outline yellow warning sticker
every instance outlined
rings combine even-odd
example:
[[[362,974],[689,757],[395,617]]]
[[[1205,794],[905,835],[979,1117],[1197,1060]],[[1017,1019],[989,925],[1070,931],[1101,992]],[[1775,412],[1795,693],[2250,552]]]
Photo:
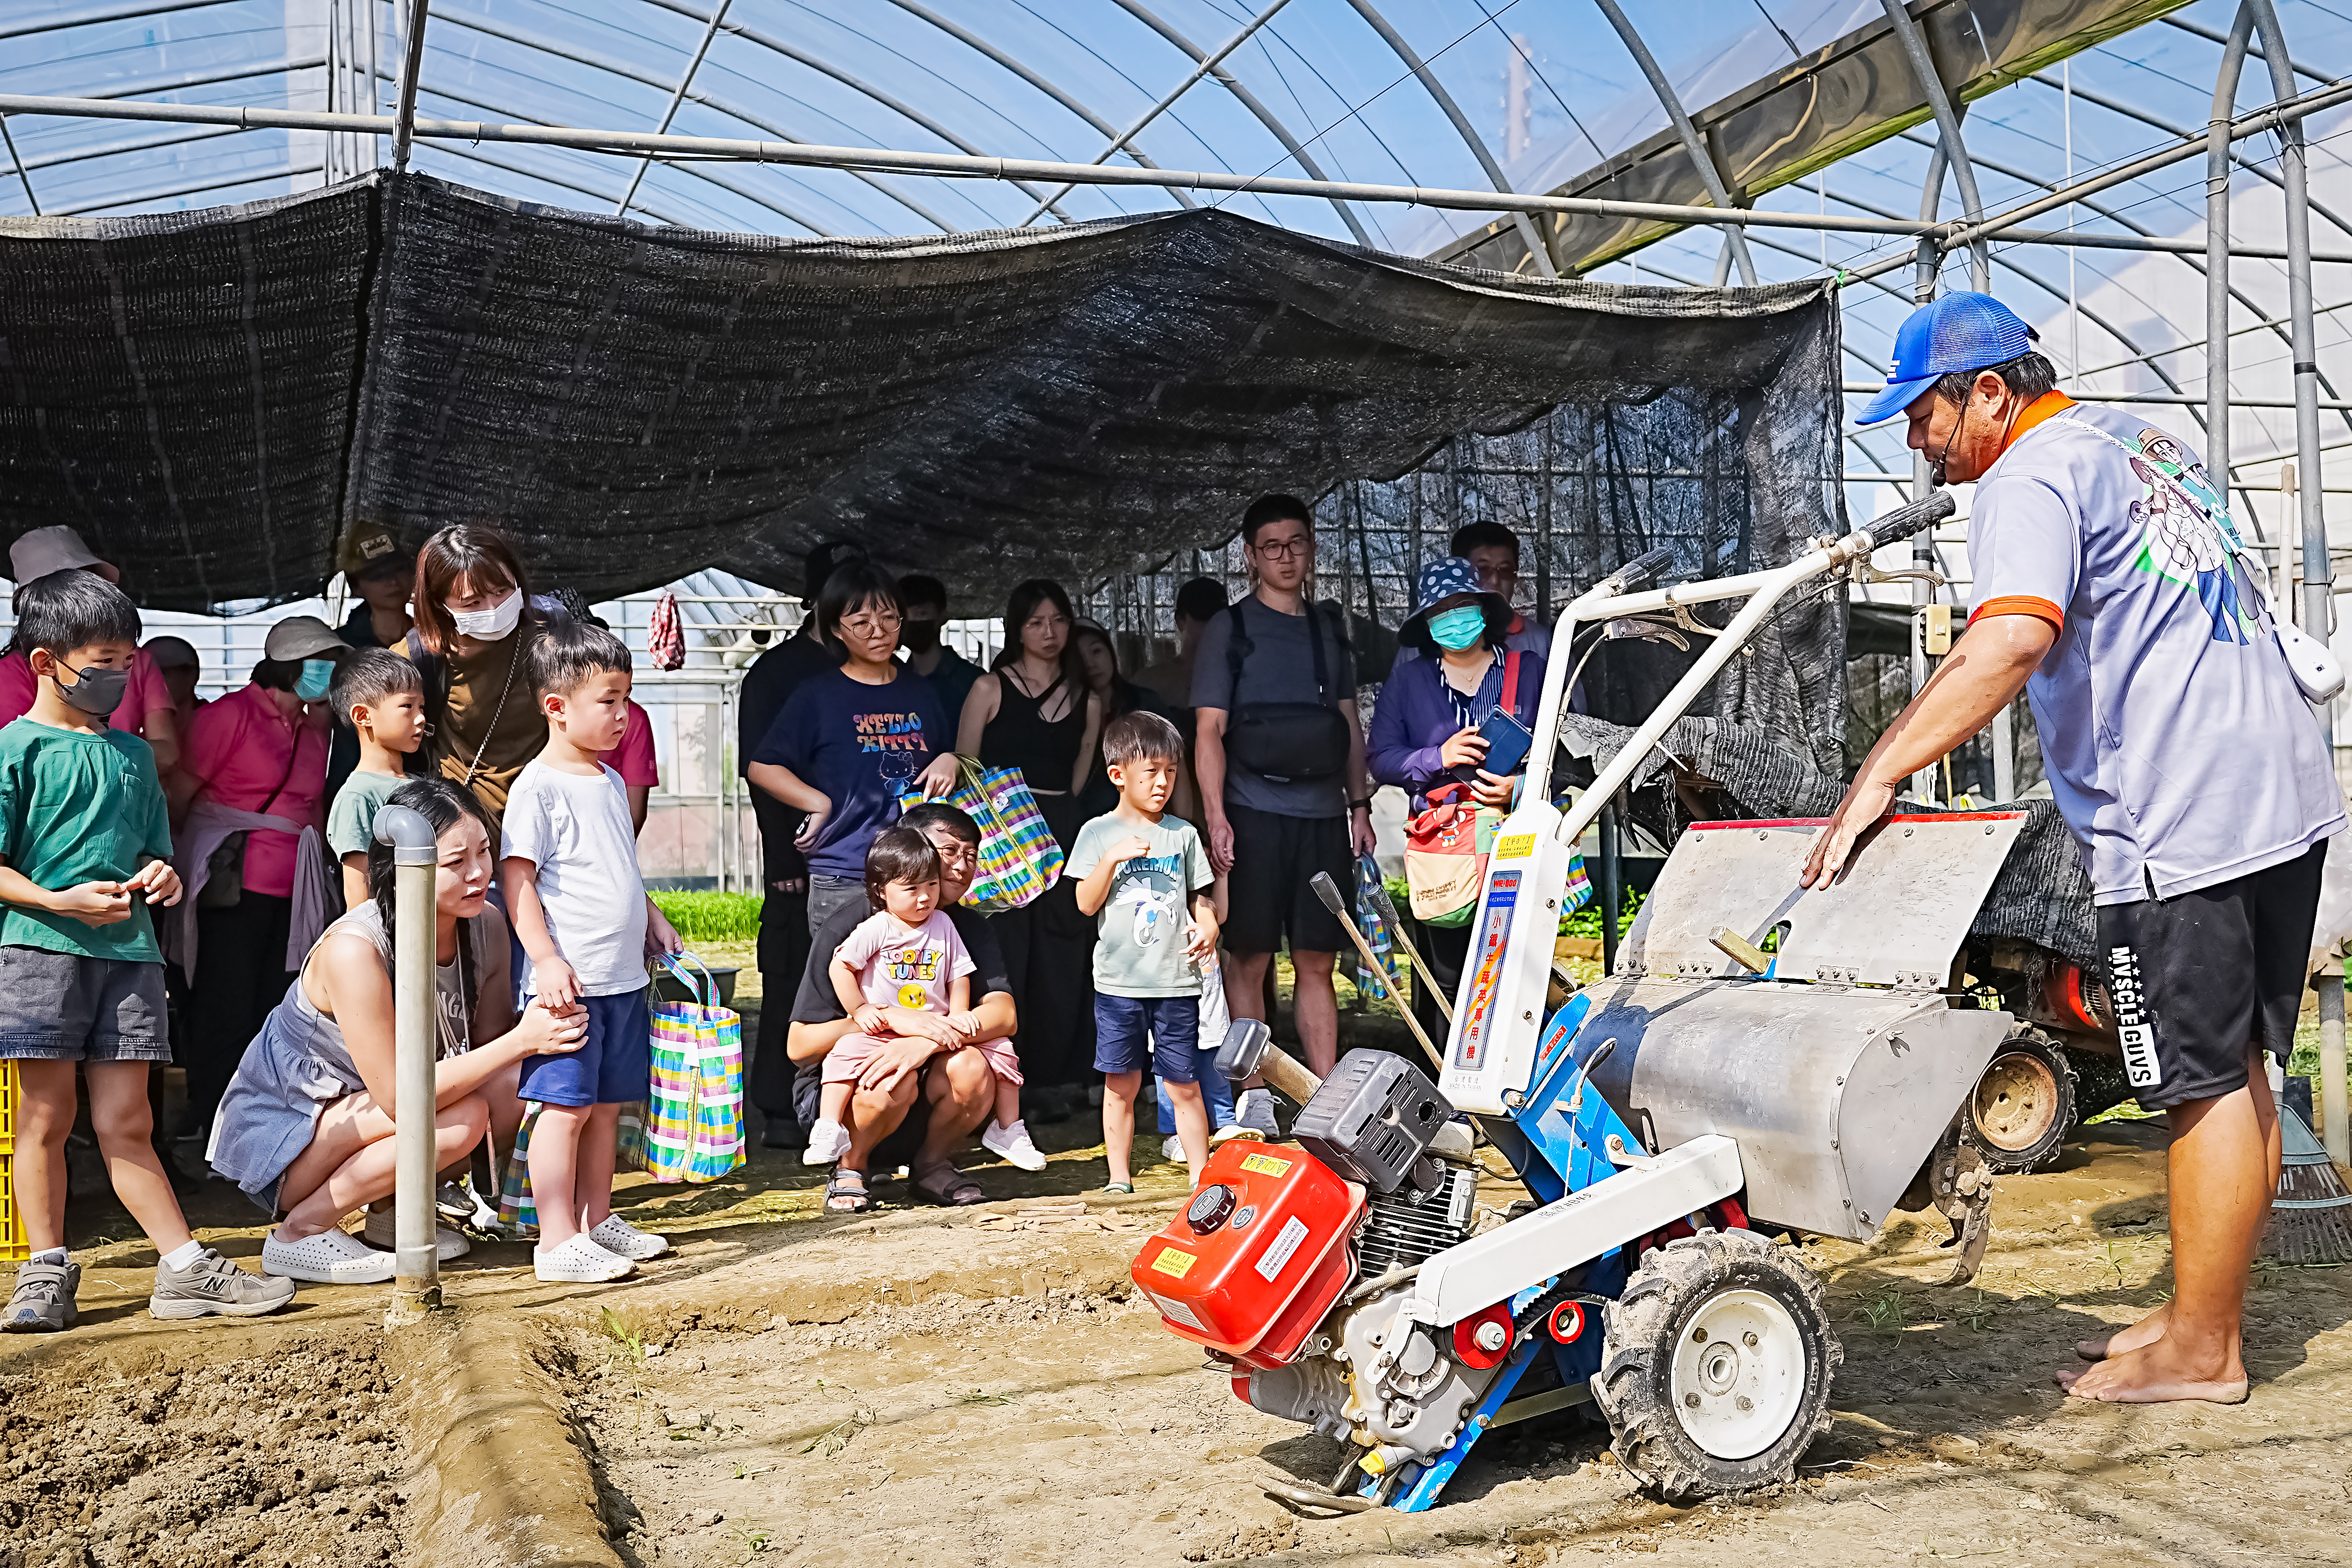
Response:
[[[1498,860],[1516,860],[1530,858],[1534,852],[1536,834],[1527,833],[1506,835],[1497,838],[1494,844],[1493,856]]]
[[[1294,1162],[1262,1154],[1253,1154],[1244,1157],[1241,1163],[1242,1170],[1277,1177],[1286,1174]]]
[[[1186,1276],[1196,1259],[1196,1255],[1170,1247],[1163,1249],[1154,1260],[1151,1268],[1155,1270],[1180,1280]]]

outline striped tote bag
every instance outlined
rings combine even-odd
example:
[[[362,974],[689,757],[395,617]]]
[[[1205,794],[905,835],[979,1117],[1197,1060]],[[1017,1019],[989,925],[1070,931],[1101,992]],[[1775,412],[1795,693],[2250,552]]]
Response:
[[[675,956],[665,955],[660,961],[696,997],[691,1002],[656,1000],[652,1007],[652,1082],[644,1117],[643,1165],[657,1182],[707,1183],[725,1176],[745,1162],[743,1069],[740,1016],[718,1003],[718,986],[700,961],[686,955],[702,973],[698,982]]]

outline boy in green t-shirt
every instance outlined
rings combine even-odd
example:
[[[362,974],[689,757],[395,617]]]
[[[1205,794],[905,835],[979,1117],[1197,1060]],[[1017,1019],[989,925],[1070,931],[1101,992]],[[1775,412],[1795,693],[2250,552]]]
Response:
[[[1099,916],[1094,963],[1097,1041],[1095,1067],[1106,1075],[1102,1105],[1109,1191],[1133,1192],[1129,1164],[1136,1101],[1147,1061],[1169,1092],[1180,1141],[1196,1186],[1208,1155],[1210,1133],[1200,1076],[1203,1056],[1199,1040],[1200,966],[1215,952],[1219,926],[1210,893],[1215,879],[1202,841],[1192,825],[1164,814],[1181,768],[1183,744],[1173,726],[1159,715],[1137,711],[1107,725],[1101,743],[1107,776],[1120,789],[1119,806],[1084,825],[1071,848],[1066,874],[1077,879],[1076,901],[1081,914]]]
[[[173,866],[165,800],[148,744],[106,726],[122,695],[142,630],[137,610],[115,585],[91,573],[71,569],[37,579],[18,590],[14,648],[25,652],[39,685],[31,709],[0,732],[0,1058],[15,1064],[21,1090],[13,1164],[16,1203],[31,1249],[0,1322],[6,1332],[55,1332],[74,1326],[79,1271],[65,1248],[66,1140],[77,1116],[77,1065],[87,1080],[94,1130],[117,1197],[161,1255],[149,1310],[160,1319],[257,1315],[284,1306],[294,1282],[248,1275],[193,1239],[152,1144],[147,1082],[150,1063],[169,1063],[164,979],[149,906],[176,904],[183,890]]]
[[[339,858],[347,909],[356,909],[368,900],[367,859],[375,817],[392,792],[406,780],[402,758],[418,750],[426,729],[425,699],[422,674],[409,660],[383,649],[366,649],[349,653],[338,666],[329,701],[337,720],[353,728],[360,742],[360,760],[333,800],[328,815],[325,837],[331,852]]]

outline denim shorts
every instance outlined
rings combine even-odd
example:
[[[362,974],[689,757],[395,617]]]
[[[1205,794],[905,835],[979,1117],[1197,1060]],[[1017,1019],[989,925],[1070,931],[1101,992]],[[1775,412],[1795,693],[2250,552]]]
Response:
[[[569,1107],[627,1103],[650,1098],[650,985],[625,994],[581,998],[589,1022],[584,1044],[576,1052],[533,1056],[524,1061],[517,1090],[520,1099]]]
[[[163,964],[95,957],[20,946],[0,946],[0,1060],[58,1060],[82,1061],[136,1061],[168,1064],[172,1060],[167,1027],[165,982]]]
[[[1108,1074],[1149,1070],[1167,1082],[1192,1083],[1201,1076],[1198,993],[1152,998],[1125,997],[1097,992],[1095,998],[1097,1034],[1096,1070]]]

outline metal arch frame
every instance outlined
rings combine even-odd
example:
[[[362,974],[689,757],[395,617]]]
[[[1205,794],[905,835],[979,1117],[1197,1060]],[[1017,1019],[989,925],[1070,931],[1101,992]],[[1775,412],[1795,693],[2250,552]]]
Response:
[[[1737,204],[1717,166],[1673,88],[1640,34],[1616,0],[1592,0],[1630,52],[1674,127],[1695,170],[1716,206],[1728,210]],[[1740,227],[1727,224],[1722,227],[1725,257],[1738,265],[1745,286],[1757,287],[1759,277]],[[1724,283],[1726,260],[1717,259],[1716,285]]]
[[[572,181],[528,168],[522,165],[486,156],[478,149],[451,144],[429,146],[428,151],[482,164],[519,177],[567,190],[600,202],[607,199],[604,193]],[[699,225],[680,220],[664,212],[651,202],[636,203],[641,210],[672,226],[694,230]]]
[[[234,0],[144,0],[141,3],[62,17],[50,16],[30,23],[0,23],[0,42],[16,37],[156,16],[234,3]]]
[[[1275,136],[1311,179],[1325,179],[1319,165],[1286,126],[1244,83],[1222,67],[1222,61],[1269,24],[1289,0],[1275,0],[1213,55],[1205,55],[1186,37],[1133,0],[1114,1],[1196,62],[1196,70],[1125,133],[1127,140],[1139,133],[1150,120],[1172,108],[1176,101],[1203,77],[1212,78],[1223,87]],[[1369,247],[1372,242],[1348,203],[1333,197],[1330,204],[1357,242]],[[1026,226],[1040,214],[1034,211],[1016,226]],[[1096,162],[1105,162],[1118,148],[1110,148]]]
[[[37,194],[32,183],[28,168],[15,144],[12,132],[8,130],[5,114],[0,116],[0,143],[4,143],[11,162],[11,166],[23,188],[34,216],[43,215]]]
[[[656,89],[666,87],[660,78],[626,64],[554,47],[532,36],[475,17],[449,16],[441,18],[445,23]],[[688,94],[696,103],[790,142],[807,144],[805,139],[726,99],[705,94]],[[919,204],[861,170],[843,170],[946,233],[961,232]],[[438,89],[427,89],[436,96],[502,115],[518,111]],[[832,232],[778,204],[754,197],[750,198],[815,234],[824,235]],[[682,5],[664,7],[693,16]],[[548,124],[525,114],[520,118],[530,123]],[[739,37],[746,36],[740,29],[728,29]],[[750,196],[731,185],[724,187]]]
[[[656,130],[665,133],[669,131],[678,110],[688,96],[694,78],[707,56],[721,27],[733,0],[717,0],[701,37],[666,107]],[[653,161],[648,157],[639,161],[624,194],[614,212],[614,216],[625,216]]]
[[[1516,194],[1491,152],[1426,64],[1369,0],[1347,0],[1352,8],[1367,22],[1417,79],[1445,115],[1499,193]],[[1549,247],[1525,210],[1515,210],[1511,216],[1529,256],[1543,277],[1554,279],[1560,276]]]
[[[967,154],[981,155],[981,149],[919,110],[839,67],[745,25],[728,29],[734,37],[827,77],[924,130]],[[947,224],[891,188],[869,179],[863,170],[849,170],[948,233],[962,232],[955,225]],[[706,95],[696,100],[753,125],[764,125],[758,118]],[[644,4],[691,17],[699,17],[681,0],[641,0]],[[1030,183],[1014,181],[1015,187],[1034,196],[1037,188]],[[1071,221],[1056,208],[1056,216]]]
[[[1963,214],[1970,223],[1982,223],[1984,209],[1960,124],[1960,116],[1952,104],[1906,0],[1882,0],[1883,7],[1938,127],[1938,152],[1931,160],[1927,191],[1923,192],[1923,217],[1932,219],[1939,203],[1944,167],[1948,163],[1959,187]],[[1980,291],[1989,291],[1990,277],[1990,250],[1980,236],[1970,245],[1973,278]]]
[[[1112,125],[1053,83],[982,38],[913,0],[887,0],[892,4],[982,55],[1046,95],[1106,136],[1118,135]],[[1129,147],[1127,152],[1145,169],[1160,169],[1139,148]],[[1198,205],[1182,189],[1169,188],[1180,205],[1189,210]]]
[[[2165,24],[2213,43],[2226,45],[2227,36],[2175,16],[2167,16],[2161,19]],[[2333,79],[2315,70],[2290,59],[2289,64],[2294,73],[2322,83]],[[2249,47],[2248,54],[2256,58],[2266,58],[2261,46],[2257,43]]]
[[[107,201],[49,209],[47,215],[54,217],[82,215],[143,202],[157,201],[226,189],[240,185],[323,172],[323,162],[315,162],[306,164],[294,164],[231,179],[213,180],[198,184],[148,191]]]

